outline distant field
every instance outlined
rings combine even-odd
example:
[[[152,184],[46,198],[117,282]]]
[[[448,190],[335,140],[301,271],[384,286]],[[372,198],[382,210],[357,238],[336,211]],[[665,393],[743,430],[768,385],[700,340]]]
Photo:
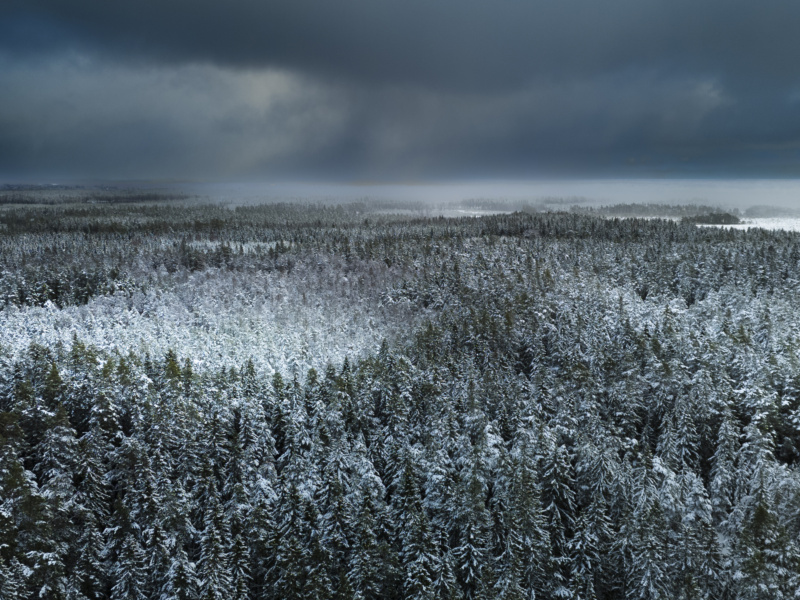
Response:
[[[784,231],[789,231],[796,232],[800,231],[800,218],[792,217],[779,217],[775,218],[751,218],[742,223],[734,225],[701,225],[705,227],[719,227],[728,229],[745,230],[755,228],[759,228],[767,230]]]

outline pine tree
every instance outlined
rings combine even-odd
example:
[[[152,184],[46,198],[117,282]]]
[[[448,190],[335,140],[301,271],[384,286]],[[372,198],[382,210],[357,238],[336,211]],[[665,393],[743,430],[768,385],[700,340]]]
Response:
[[[436,551],[428,518],[423,508],[416,473],[410,458],[408,458],[398,488],[395,505],[396,525],[401,545],[400,556],[403,573],[403,598],[432,598],[432,580],[436,561]]]
[[[99,523],[104,522],[108,515],[109,509],[109,497],[106,479],[107,473],[103,461],[105,449],[103,445],[101,433],[98,428],[94,427],[81,437],[78,444],[77,487],[75,500],[79,505],[92,514]]]
[[[684,472],[679,480],[681,499],[680,523],[672,533],[671,555],[670,560],[676,591],[681,598],[708,597],[719,597],[720,585],[718,574],[720,570],[717,537],[712,527],[711,504],[702,481],[693,472]]]
[[[741,513],[741,532],[735,546],[735,565],[734,586],[738,597],[747,600],[763,597],[766,593],[771,598],[781,599],[796,596],[800,563],[800,556],[796,539],[789,535],[788,529],[778,513],[775,492],[771,485],[769,467],[765,466],[761,471],[754,473],[751,490],[748,495],[744,496],[736,510]]]
[[[485,505],[484,486],[474,471],[464,483],[462,504],[457,518],[458,542],[453,552],[458,567],[459,577],[466,600],[478,599],[484,592],[488,577],[489,561],[489,527],[490,517]]]
[[[160,517],[153,525],[144,532],[145,541],[143,545],[147,557],[145,567],[147,578],[147,597],[156,597],[166,584],[171,561],[172,548],[175,544],[175,539],[162,527]]]
[[[575,597],[584,600],[588,600],[603,596],[606,591],[602,575],[608,568],[606,556],[610,548],[610,542],[613,535],[605,501],[601,494],[596,493],[591,502],[581,513],[575,526],[575,534],[570,541],[571,561],[571,575],[572,587]]]
[[[664,463],[675,472],[679,472],[685,469],[696,470],[698,465],[698,458],[699,439],[693,417],[694,408],[687,399],[682,398],[677,401],[673,410],[668,416],[665,428],[659,441],[659,455]]]
[[[569,597],[570,557],[569,542],[574,530],[575,505],[574,482],[568,450],[562,445],[555,446],[545,455],[542,467],[542,502],[552,546],[552,559],[554,564],[551,587],[554,597]]]
[[[352,517],[354,521],[350,529],[354,532],[354,540],[353,549],[350,555],[347,577],[351,587],[358,596],[364,600],[376,600],[383,597],[383,591],[388,579],[386,571],[387,567],[385,553],[387,548],[382,548],[376,534],[377,524],[375,517],[375,507],[370,494],[363,494],[361,506],[356,514]]]
[[[57,581],[51,577],[55,573],[64,569],[64,565],[77,553],[76,543],[80,535],[77,524],[81,508],[73,502],[76,494],[74,479],[77,468],[78,443],[63,406],[59,406],[50,427],[41,441],[34,450],[37,460],[35,467],[41,483],[40,490],[48,505],[48,527],[52,532],[50,549],[43,552],[41,556],[46,558],[44,562],[47,573],[44,579],[52,582],[50,585],[59,590],[66,585],[63,577]],[[54,594],[66,594],[60,590]]]
[[[61,377],[57,366],[55,362],[51,362],[47,375],[45,378],[42,393],[43,399],[51,406],[57,406],[62,398],[64,387],[64,383]]]
[[[207,500],[205,508],[204,527],[200,540],[200,557],[198,565],[198,575],[200,583],[200,600],[225,600],[232,597],[232,581],[230,569],[230,556],[226,546],[230,535],[229,528],[212,483],[212,492]]]
[[[523,574],[522,555],[524,547],[517,516],[513,510],[509,510],[504,523],[506,530],[503,542],[502,552],[496,560],[497,581],[494,586],[492,597],[505,600],[523,600],[526,596],[522,581]]]
[[[24,567],[16,559],[12,559],[8,565],[4,561],[0,563],[0,600],[25,600],[27,594],[25,591],[26,587],[25,582]]]
[[[235,534],[231,546],[231,555],[230,562],[231,566],[232,588],[231,600],[248,600],[250,593],[251,580],[250,565],[250,553],[243,536],[239,534]]]
[[[316,503],[321,509],[320,530],[321,542],[330,555],[331,572],[330,574],[335,586],[339,587],[342,579],[346,579],[348,557],[351,551],[349,524],[351,520],[349,503],[345,496],[346,488],[349,484],[348,465],[349,460],[341,448],[341,443],[337,441],[325,461],[322,487],[317,492],[318,499]]]
[[[292,600],[302,600],[304,591],[306,577],[305,568],[303,534],[305,528],[302,502],[297,488],[291,484],[284,484],[283,492],[278,507],[278,525],[275,530],[275,537],[273,543],[276,553],[275,562],[267,575],[271,585],[272,596]]]
[[[503,478],[506,482],[505,491],[509,508],[515,515],[514,520],[518,525],[521,545],[520,553],[522,586],[528,597],[544,591],[549,584],[548,579],[553,569],[551,541],[541,501],[541,489],[536,472],[535,449],[528,430],[521,428],[516,433],[510,459],[506,464],[506,472]]]
[[[161,591],[159,600],[197,600],[200,596],[199,587],[199,582],[195,572],[195,565],[189,559],[183,545],[179,544],[171,561],[165,584]]]
[[[274,543],[277,539],[277,530],[273,515],[272,501],[275,493],[267,480],[259,479],[253,487],[253,496],[250,500],[250,507],[245,520],[244,529],[246,537],[246,544],[250,551],[251,563],[250,570],[253,594],[257,597],[265,596],[268,584],[267,580],[269,571],[274,568],[276,557],[276,547]]]
[[[463,594],[457,579],[456,572],[455,560],[451,551],[447,543],[447,535],[444,530],[440,530],[439,539],[439,559],[434,572],[433,588],[435,597],[439,600],[461,600]]]
[[[304,530],[305,538],[302,551],[302,566],[304,570],[304,584],[302,590],[302,597],[314,600],[326,600],[333,597],[334,589],[330,574],[332,564],[330,552],[324,545],[322,540],[319,513],[311,500],[304,500]]]
[[[56,503],[64,504],[75,495],[74,485],[72,480],[77,470],[76,465],[77,461],[78,445],[74,429],[70,426],[65,409],[61,405],[54,416],[51,424],[39,445],[35,448],[36,464],[35,470],[42,484],[42,491]]]
[[[122,434],[120,422],[120,409],[111,397],[111,392],[107,390],[101,390],[96,396],[94,404],[90,407],[89,426],[97,429],[102,434],[102,438],[106,447],[106,452],[110,452],[110,445],[118,443],[119,439]]]
[[[20,454],[25,441],[17,416],[10,413],[0,413],[0,562],[6,561],[16,585],[8,586],[18,588],[24,580],[23,595],[34,598],[53,598],[57,600],[66,596],[66,579],[64,559],[68,549],[60,533],[54,530],[53,507],[59,508],[55,495],[48,497],[41,492],[32,473],[26,469]],[[53,487],[52,494],[59,488]]]
[[[658,458],[654,458],[652,471],[646,459],[640,468],[637,493],[629,531],[625,532],[628,537],[630,555],[627,567],[627,590],[626,597],[633,600],[672,597],[671,581],[669,581],[667,547],[667,519],[656,486],[653,470],[660,469]]]
[[[718,527],[725,527],[735,502],[736,482],[736,460],[740,445],[739,440],[740,434],[731,414],[727,412],[724,416],[718,432],[716,447],[712,460],[711,477],[709,488],[710,499],[712,504],[712,514],[714,525]]]
[[[77,557],[72,568],[72,573],[78,582],[81,593],[89,600],[98,600],[107,597],[108,587],[108,568],[104,558],[105,542],[96,517],[94,514],[85,509],[81,516],[81,532],[77,544]]]
[[[145,571],[145,555],[139,543],[132,534],[128,534],[125,538],[116,564],[113,570],[113,576],[114,582],[111,595],[112,600],[143,600],[147,598],[145,591],[146,578]]]

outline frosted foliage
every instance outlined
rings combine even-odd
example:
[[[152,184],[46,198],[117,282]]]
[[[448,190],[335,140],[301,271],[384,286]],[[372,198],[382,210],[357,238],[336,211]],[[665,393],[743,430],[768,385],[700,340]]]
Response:
[[[48,221],[40,210],[0,213],[9,230],[0,241],[0,475],[0,595],[16,598],[251,598],[472,599],[798,598],[800,562],[800,234],[699,228],[686,221],[613,219],[571,213],[498,215],[466,219],[391,218],[351,208],[302,211],[289,207],[248,210],[120,210],[116,222],[111,212],[65,209]],[[139,229],[133,217],[163,216]],[[40,241],[20,239],[29,229],[41,230]]]
[[[409,309],[400,304],[382,305],[379,288],[370,289],[342,274],[299,268],[290,273],[268,272],[242,274],[213,269],[186,275],[178,281],[165,277],[160,286],[146,290],[94,298],[85,305],[59,308],[51,303],[41,307],[11,306],[0,312],[0,346],[15,359],[34,342],[50,348],[69,348],[74,337],[103,351],[161,356],[169,349],[175,349],[180,356],[190,357],[197,368],[239,367],[251,357],[257,369],[264,372],[303,373],[310,367],[323,368],[329,362],[340,363],[345,355],[358,356],[377,350],[383,338],[393,339],[408,329],[414,318]]]

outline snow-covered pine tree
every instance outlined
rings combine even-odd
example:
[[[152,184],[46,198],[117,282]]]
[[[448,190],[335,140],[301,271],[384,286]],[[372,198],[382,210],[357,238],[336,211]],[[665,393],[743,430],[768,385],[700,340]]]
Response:
[[[224,600],[232,598],[233,591],[230,560],[230,553],[228,547],[230,540],[230,529],[217,495],[214,483],[209,486],[210,493],[206,500],[205,506],[204,527],[200,536],[200,555],[197,571],[200,584],[200,600]]]
[[[132,533],[128,533],[125,537],[120,550],[118,558],[112,571],[113,584],[111,594],[111,600],[147,600],[145,587],[146,583],[146,577],[145,566],[146,556],[141,546]]]
[[[195,568],[195,564],[189,560],[188,554],[182,544],[178,544],[176,548],[170,564],[165,583],[157,600],[197,600],[200,596],[200,587]]]

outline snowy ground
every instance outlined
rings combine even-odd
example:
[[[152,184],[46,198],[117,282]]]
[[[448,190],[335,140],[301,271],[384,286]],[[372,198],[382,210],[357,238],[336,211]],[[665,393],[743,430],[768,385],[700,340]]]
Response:
[[[735,225],[702,225],[709,227],[720,227],[745,230],[753,228],[761,228],[769,230],[800,231],[800,218],[783,217],[779,218],[754,218],[748,219],[743,223]]]

